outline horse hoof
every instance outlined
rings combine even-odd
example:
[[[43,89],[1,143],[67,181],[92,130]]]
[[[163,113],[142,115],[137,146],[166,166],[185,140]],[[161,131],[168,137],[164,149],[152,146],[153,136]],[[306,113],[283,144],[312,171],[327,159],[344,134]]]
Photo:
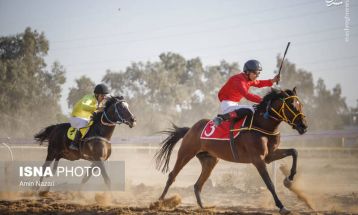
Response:
[[[197,203],[200,208],[200,209],[204,209],[204,207],[202,203],[200,202],[202,201],[197,201]]]
[[[292,213],[284,207],[280,209],[279,213],[282,215],[286,215]]]
[[[292,186],[293,182],[293,180],[290,180],[287,176],[284,180],[284,182],[283,182],[285,187],[288,188],[290,188]]]

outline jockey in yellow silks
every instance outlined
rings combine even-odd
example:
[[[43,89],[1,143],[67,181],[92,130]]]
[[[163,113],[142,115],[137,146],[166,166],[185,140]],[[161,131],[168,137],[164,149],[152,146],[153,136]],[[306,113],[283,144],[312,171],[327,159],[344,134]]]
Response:
[[[97,84],[94,90],[94,94],[90,94],[86,95],[82,98],[75,104],[72,112],[69,121],[72,127],[76,128],[76,134],[74,139],[71,143],[69,147],[70,149],[74,150],[78,150],[79,140],[80,142],[81,136],[81,132],[78,130],[80,129],[87,126],[93,113],[101,108],[109,91],[108,87],[104,84]]]

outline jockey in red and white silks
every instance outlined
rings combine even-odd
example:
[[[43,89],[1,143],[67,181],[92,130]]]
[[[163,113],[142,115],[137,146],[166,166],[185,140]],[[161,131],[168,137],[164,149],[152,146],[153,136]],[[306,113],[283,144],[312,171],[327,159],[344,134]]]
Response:
[[[228,120],[234,118],[240,119],[246,116],[251,116],[254,112],[254,108],[250,105],[245,105],[239,104],[240,100],[244,98],[255,103],[260,103],[262,99],[260,96],[250,93],[249,89],[251,86],[260,88],[264,87],[268,87],[272,86],[275,82],[279,81],[279,77],[277,74],[273,79],[265,80],[257,80],[258,77],[262,68],[260,62],[256,60],[249,60],[244,64],[243,72],[235,75],[230,78],[220,90],[218,94],[218,97],[220,101],[220,108],[219,115],[213,120],[216,125],[220,125],[223,120]]]

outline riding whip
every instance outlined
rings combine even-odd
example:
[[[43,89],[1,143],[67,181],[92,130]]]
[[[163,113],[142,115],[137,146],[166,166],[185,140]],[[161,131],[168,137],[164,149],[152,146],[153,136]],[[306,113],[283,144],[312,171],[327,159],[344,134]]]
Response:
[[[278,74],[279,77],[281,72],[281,71],[283,64],[283,63],[285,59],[286,54],[290,45],[290,42],[288,42],[286,49],[284,53],[283,59],[282,59]],[[279,81],[277,81],[277,86],[279,83]]]

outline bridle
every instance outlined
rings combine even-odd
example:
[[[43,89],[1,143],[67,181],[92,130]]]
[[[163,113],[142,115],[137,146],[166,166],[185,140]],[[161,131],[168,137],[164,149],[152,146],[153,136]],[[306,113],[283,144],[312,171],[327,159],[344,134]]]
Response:
[[[285,98],[281,98],[282,102],[282,104],[279,110],[274,109],[271,105],[271,100],[269,100],[266,107],[266,112],[262,116],[266,119],[270,118],[275,120],[279,122],[284,121],[289,124],[294,128],[297,126],[294,123],[298,116],[302,115],[302,117],[305,117],[303,113],[301,111],[297,113],[290,108],[291,107],[287,104],[287,100],[292,98],[297,99],[297,103],[299,100],[297,96],[289,96]],[[264,129],[253,126],[253,116],[252,115],[251,122],[249,126],[250,127],[245,127],[238,129],[230,129],[231,132],[236,131],[247,131],[254,130],[262,133],[267,135],[274,136],[278,135],[281,133],[279,131],[275,131],[273,132],[265,130]],[[290,120],[286,115],[285,110],[285,109],[289,110],[293,115],[293,119]],[[270,113],[271,110],[276,116],[272,116]]]
[[[272,107],[271,106],[271,101],[269,101],[268,105],[267,105],[265,114],[264,114],[267,118],[267,116],[278,121],[283,121],[291,125],[292,126],[296,126],[294,123],[298,116],[302,115],[302,117],[305,117],[305,115],[301,112],[296,113],[287,103],[287,100],[292,98],[293,99],[297,99],[297,102],[299,102],[299,100],[298,96],[289,96],[285,98],[280,99],[282,100],[282,104],[278,111]],[[292,119],[289,119],[286,114],[285,111],[286,109],[292,113],[293,117]],[[269,110],[271,110],[274,114],[275,112],[276,117],[273,116],[269,114]]]
[[[103,125],[110,126],[114,126],[118,124],[119,125],[123,123],[125,124],[129,124],[129,122],[122,117],[118,110],[117,105],[117,104],[122,103],[126,103],[125,100],[118,100],[114,105],[115,111],[116,117],[117,115],[117,120],[111,120],[105,110],[104,110],[101,118],[101,122]],[[107,122],[108,121],[110,123],[105,122],[103,119],[104,116]],[[129,109],[128,111],[130,112]]]

